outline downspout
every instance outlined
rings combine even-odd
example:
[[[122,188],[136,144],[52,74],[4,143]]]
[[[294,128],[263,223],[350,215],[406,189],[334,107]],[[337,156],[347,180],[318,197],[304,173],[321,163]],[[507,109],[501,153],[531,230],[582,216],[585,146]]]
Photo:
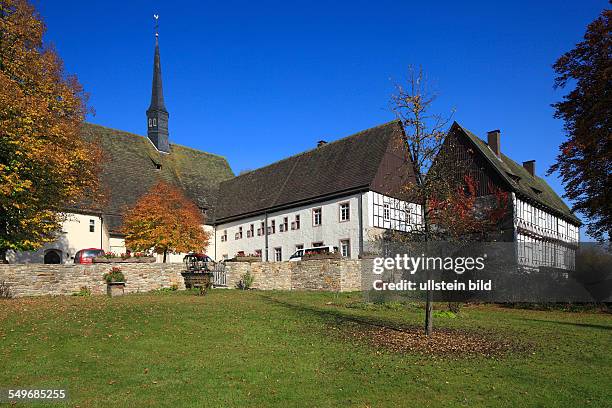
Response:
[[[363,196],[363,192],[361,192],[359,196],[358,205],[358,216],[359,222],[358,220],[359,228],[359,258],[363,258],[363,247],[364,243],[363,234],[363,202],[362,204]]]
[[[217,260],[217,224],[215,224],[213,225],[214,229],[214,259]]]
[[[264,230],[265,238],[265,261],[267,262],[269,261],[268,250],[268,214],[266,211],[265,216],[265,226]]]

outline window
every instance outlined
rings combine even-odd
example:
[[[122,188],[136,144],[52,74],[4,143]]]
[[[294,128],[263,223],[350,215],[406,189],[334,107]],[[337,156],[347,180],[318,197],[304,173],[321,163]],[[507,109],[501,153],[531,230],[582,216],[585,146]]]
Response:
[[[383,219],[386,220],[390,220],[390,204],[386,203],[383,206]]]
[[[260,227],[257,231],[257,235],[259,236],[264,235],[265,227],[265,223],[263,222],[260,223]]]
[[[272,219],[271,224],[268,228],[268,234],[274,234],[275,232],[275,220],[273,220]]]
[[[322,210],[321,208],[317,208],[312,210],[313,212],[313,226],[320,226],[322,223]]]
[[[156,118],[153,118],[153,126],[156,126],[157,124]]]
[[[297,244],[296,243],[295,248],[296,251],[303,250],[304,246],[303,244]]]
[[[254,224],[250,224],[249,229],[247,232],[247,238],[250,238],[254,236]]]
[[[340,246],[341,256],[349,258],[350,256],[350,240],[348,239],[344,239],[346,240],[340,240]]]
[[[262,251],[261,249],[257,249],[254,251],[256,256],[260,258],[262,257]]]
[[[227,230],[224,230],[222,236],[221,234],[221,239],[220,237],[221,242],[226,242],[227,240]]]
[[[324,246],[324,243],[322,242],[313,242],[312,245],[312,247],[320,247]]]
[[[350,205],[347,201],[346,203],[340,203],[339,208],[339,216],[340,222],[349,221],[350,219]]]
[[[283,220],[282,224],[280,224],[279,228],[280,232],[283,232],[288,231],[288,217],[284,217]]]
[[[239,226],[238,231],[235,235],[235,239],[238,240],[238,239],[242,239],[243,235],[243,229],[244,228],[240,227]]]
[[[282,261],[282,248],[280,247],[276,247],[278,248],[274,248],[274,258],[276,262],[278,262]]]
[[[148,122],[148,126],[151,127],[152,127],[152,121],[149,117]]]
[[[90,219],[89,224],[89,231],[91,232],[95,232],[95,221],[94,219]]]
[[[300,229],[300,215],[295,215],[295,222],[294,220],[295,225],[295,229],[298,230]]]

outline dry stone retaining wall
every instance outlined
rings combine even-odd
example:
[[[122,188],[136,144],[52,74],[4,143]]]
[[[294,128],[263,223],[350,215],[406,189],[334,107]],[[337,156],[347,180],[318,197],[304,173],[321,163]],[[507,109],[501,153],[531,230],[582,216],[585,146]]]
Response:
[[[86,287],[94,294],[106,294],[106,284],[103,280],[103,275],[115,265],[121,269],[126,278],[125,293],[144,292],[162,288],[168,288],[176,285],[180,289],[184,289],[184,281],[180,273],[185,269],[182,263],[124,263],[116,265],[108,264],[78,265],[70,264],[51,265],[47,264],[16,264],[0,265],[0,281],[9,286],[12,296],[69,295],[78,292],[82,287]],[[309,290],[332,291],[355,291],[361,289],[361,260],[350,260],[325,259],[296,262],[226,262],[227,286],[233,289],[247,271],[254,276],[253,288],[263,290]]]

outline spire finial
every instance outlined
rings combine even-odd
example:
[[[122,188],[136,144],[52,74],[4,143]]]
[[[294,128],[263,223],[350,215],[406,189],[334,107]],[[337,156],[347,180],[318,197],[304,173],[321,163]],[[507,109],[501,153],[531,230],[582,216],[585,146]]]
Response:
[[[158,19],[159,21],[159,16],[158,14],[154,14],[153,16],[155,20],[155,36],[158,37],[159,35],[158,30],[159,32],[159,26]]]

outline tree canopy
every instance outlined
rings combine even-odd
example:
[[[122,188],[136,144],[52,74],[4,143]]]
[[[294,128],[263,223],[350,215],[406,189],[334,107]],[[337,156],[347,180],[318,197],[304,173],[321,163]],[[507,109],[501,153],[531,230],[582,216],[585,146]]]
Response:
[[[42,43],[46,27],[40,16],[26,0],[1,0],[0,5],[0,261],[4,260],[6,250],[33,250],[54,239],[64,217],[63,211],[78,203],[92,199],[97,190],[100,158],[100,151],[97,147],[82,140],[80,136],[80,126],[87,112],[86,95],[76,77],[66,74],[61,60],[53,48]]]
[[[612,227],[612,27],[612,10],[604,10],[600,16],[588,26],[583,41],[559,58],[553,66],[556,73],[555,86],[563,88],[571,84],[576,86],[560,101],[554,104],[556,118],[562,119],[568,138],[561,144],[556,161],[549,170],[549,174],[558,172],[565,187],[566,195],[573,203],[573,209],[588,219],[587,232],[600,241],[609,240]]]
[[[126,246],[130,249],[138,251],[147,251],[152,250],[159,254],[164,254],[164,263],[168,252],[201,252],[209,243],[209,234],[204,231],[203,226],[205,219],[202,213],[194,203],[186,197],[182,191],[173,185],[160,181],[146,194],[140,198],[124,217],[123,231],[125,235]]]

